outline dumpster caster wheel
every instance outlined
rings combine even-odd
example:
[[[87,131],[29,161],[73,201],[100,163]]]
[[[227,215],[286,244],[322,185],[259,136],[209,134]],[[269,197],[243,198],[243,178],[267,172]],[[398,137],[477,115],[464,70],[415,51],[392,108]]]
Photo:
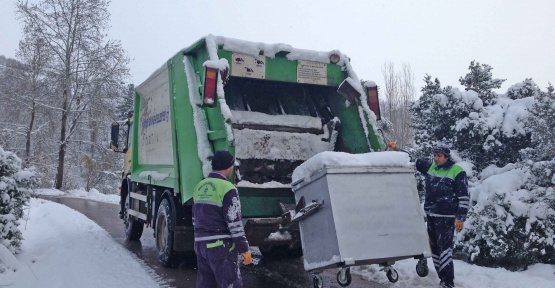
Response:
[[[323,278],[320,274],[313,274],[313,287],[316,288],[322,288],[324,287]]]
[[[347,268],[342,268],[338,271],[337,276],[337,281],[340,286],[345,287],[350,285],[352,280],[352,278],[350,273],[350,269],[349,267]]]
[[[419,260],[416,266],[416,271],[419,277],[425,277],[428,275],[429,271],[429,269],[427,265],[427,261],[426,259],[423,259]]]
[[[393,269],[388,270],[386,274],[386,275],[388,279],[391,283],[396,283],[398,280],[398,274],[396,270],[392,268]]]

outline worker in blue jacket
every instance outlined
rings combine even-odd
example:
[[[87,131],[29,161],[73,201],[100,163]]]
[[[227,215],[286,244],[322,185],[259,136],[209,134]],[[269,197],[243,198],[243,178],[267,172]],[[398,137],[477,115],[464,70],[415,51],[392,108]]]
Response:
[[[453,241],[455,228],[459,230],[463,229],[469,207],[470,201],[468,190],[468,182],[466,172],[458,165],[452,161],[449,148],[444,144],[439,144],[433,147],[434,157],[434,161],[431,163],[422,159],[416,159],[416,167],[419,172],[426,175],[425,186],[426,188],[424,209],[427,216],[427,226],[434,265],[440,279],[440,285],[444,288],[454,288],[454,267],[452,257]],[[396,151],[400,151],[407,152],[396,147],[394,142],[389,142],[388,147]]]
[[[466,172],[458,165],[452,161],[449,148],[443,144],[439,144],[433,148],[434,156],[434,161],[431,163],[425,160],[419,159],[416,160],[416,167],[418,171],[426,176],[426,185],[424,210],[427,216],[427,224],[434,265],[439,277],[441,281],[440,286],[446,288],[454,288],[454,267],[452,257],[453,241],[455,228],[460,230],[464,227],[464,223],[469,207],[470,200],[468,189],[468,182]]]
[[[240,199],[235,186],[227,180],[233,173],[234,158],[228,151],[216,151],[211,163],[213,171],[209,174],[207,178],[199,182],[193,191],[193,218],[195,242],[194,246],[197,257],[198,274],[196,288],[212,287],[225,288],[239,288],[243,287],[238,264],[238,255],[242,254],[244,259],[243,264],[249,265],[252,259],[245,233],[242,220]]]

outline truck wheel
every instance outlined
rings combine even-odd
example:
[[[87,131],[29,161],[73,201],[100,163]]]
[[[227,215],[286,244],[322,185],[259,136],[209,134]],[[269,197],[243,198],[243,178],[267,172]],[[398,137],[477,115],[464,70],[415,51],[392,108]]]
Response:
[[[174,232],[171,228],[173,220],[171,216],[171,210],[169,201],[167,199],[163,199],[159,206],[158,211],[156,223],[156,229],[155,233],[156,237],[156,245],[158,253],[158,258],[161,263],[164,267],[173,267],[178,266],[181,259],[181,254],[177,252],[173,251]]]
[[[129,207],[129,193],[125,201],[125,209],[123,217],[124,219],[126,239],[129,240],[139,240],[142,234],[144,226],[145,225],[141,222],[129,217],[128,211]]]

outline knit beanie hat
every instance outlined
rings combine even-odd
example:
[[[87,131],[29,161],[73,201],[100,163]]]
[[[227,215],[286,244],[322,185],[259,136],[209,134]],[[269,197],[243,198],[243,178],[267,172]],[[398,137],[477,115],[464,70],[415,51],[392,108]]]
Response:
[[[437,145],[433,147],[433,152],[436,153],[440,153],[444,155],[446,157],[450,157],[450,151],[449,147],[445,144],[441,143],[438,143]]]
[[[224,170],[230,167],[234,164],[234,158],[230,152],[223,150],[218,150],[220,151],[216,151],[213,157],[211,162],[213,171],[219,171]]]

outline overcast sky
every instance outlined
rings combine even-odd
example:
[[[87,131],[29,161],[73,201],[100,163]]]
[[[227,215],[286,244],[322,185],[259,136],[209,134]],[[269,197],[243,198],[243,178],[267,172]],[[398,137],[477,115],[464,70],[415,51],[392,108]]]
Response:
[[[423,0],[385,1],[361,0],[357,1],[305,0],[294,1],[226,0],[195,1],[187,0],[113,0],[109,8],[112,15],[109,38],[120,40],[132,59],[131,67],[132,81],[139,84],[178,51],[208,34],[267,43],[286,43],[298,48],[325,51],[338,49],[350,57],[354,69],[361,79],[374,81],[383,86],[382,67],[385,61],[393,61],[399,69],[403,61],[411,64],[419,91],[423,83],[422,79],[426,73],[439,78],[443,85],[459,86],[458,78],[466,73],[471,60],[492,65],[494,77],[507,79],[500,92],[505,92],[508,87],[527,78],[532,78],[544,91],[549,81],[555,84],[555,0],[495,0],[433,1]],[[14,57],[21,34],[21,25],[16,18],[14,0],[0,0],[0,55]]]

